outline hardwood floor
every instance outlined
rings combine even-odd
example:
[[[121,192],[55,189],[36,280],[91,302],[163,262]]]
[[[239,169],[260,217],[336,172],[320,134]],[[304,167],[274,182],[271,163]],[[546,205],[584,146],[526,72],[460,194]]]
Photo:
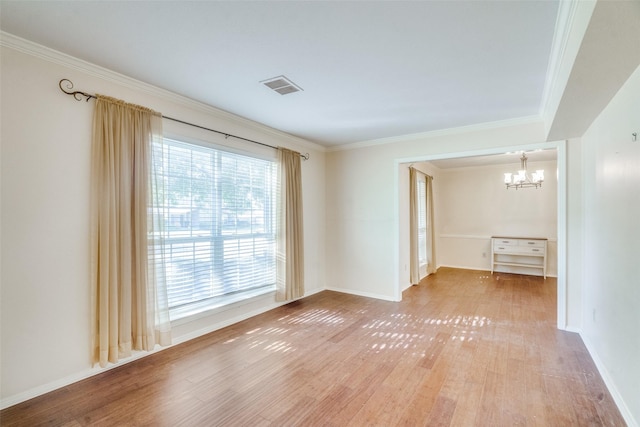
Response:
[[[215,426],[614,426],[626,425],[578,335],[556,330],[556,279],[442,268],[436,274],[404,292],[401,304],[326,291],[42,396],[4,410],[0,415],[1,425],[31,426],[42,425],[73,426],[96,425]]]

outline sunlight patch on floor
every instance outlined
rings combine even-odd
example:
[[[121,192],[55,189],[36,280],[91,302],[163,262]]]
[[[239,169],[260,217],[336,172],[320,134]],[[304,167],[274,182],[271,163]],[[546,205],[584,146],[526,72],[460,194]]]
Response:
[[[289,324],[321,323],[324,324],[332,324],[336,325],[344,322],[344,318],[334,311],[318,309],[316,309],[293,316],[289,315],[279,319],[280,321],[284,321]]]
[[[425,317],[403,314],[391,314],[391,320],[383,319],[375,319],[365,324],[361,328],[371,331],[366,334],[377,339],[375,343],[370,345],[370,349],[377,353],[397,349],[413,349],[416,356],[425,357],[425,349],[431,345],[436,338],[430,334],[432,327],[438,327],[447,326],[453,329],[451,335],[445,340],[439,339],[441,343],[448,340],[463,342],[470,342],[474,340],[473,335],[477,333],[480,328],[486,327],[492,324],[492,320],[484,316],[444,316],[440,318]],[[413,328],[425,330],[417,333],[393,332],[397,330],[404,330]]]

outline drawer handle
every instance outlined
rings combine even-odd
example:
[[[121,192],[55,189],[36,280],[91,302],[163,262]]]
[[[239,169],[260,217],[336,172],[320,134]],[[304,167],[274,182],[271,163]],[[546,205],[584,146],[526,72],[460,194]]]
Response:
[[[538,252],[541,250],[539,249],[533,249],[534,252]]]
[[[505,249],[504,247],[498,247],[498,249],[502,250],[506,250]]]
[[[507,240],[503,240],[502,243],[509,243],[509,241]]]
[[[530,245],[534,245],[535,243],[536,242],[531,242],[531,241],[527,243]]]

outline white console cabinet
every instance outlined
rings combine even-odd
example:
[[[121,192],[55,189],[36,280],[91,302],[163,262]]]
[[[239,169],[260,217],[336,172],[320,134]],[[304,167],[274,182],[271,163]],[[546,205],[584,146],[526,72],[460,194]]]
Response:
[[[492,252],[491,263],[491,273],[493,273],[497,266],[523,267],[527,269],[531,269],[542,270],[542,275],[546,280],[547,250],[547,238],[532,238],[510,237],[493,236],[491,246]]]

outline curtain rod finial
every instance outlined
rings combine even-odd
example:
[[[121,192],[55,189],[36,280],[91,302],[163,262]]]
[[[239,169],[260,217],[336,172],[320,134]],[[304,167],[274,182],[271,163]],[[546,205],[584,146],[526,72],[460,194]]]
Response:
[[[77,101],[81,101],[83,96],[87,102],[92,98],[96,98],[96,96],[80,91],[73,91],[74,86],[72,81],[68,79],[64,78],[59,81],[59,87],[65,94],[73,96]],[[66,89],[63,87],[63,83],[65,83]]]

